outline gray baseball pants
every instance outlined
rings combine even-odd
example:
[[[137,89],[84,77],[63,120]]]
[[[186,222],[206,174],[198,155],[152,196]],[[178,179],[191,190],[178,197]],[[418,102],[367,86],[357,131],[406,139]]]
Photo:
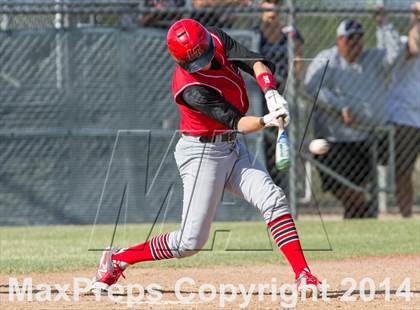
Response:
[[[182,220],[180,229],[169,234],[169,246],[175,257],[183,257],[190,256],[198,252],[205,244],[209,236],[211,225],[217,207],[221,201],[223,193],[225,189],[255,206],[261,213],[266,223],[280,216],[290,213],[286,197],[282,189],[275,185],[264,166],[253,156],[239,140],[230,142],[208,143],[201,143],[198,137],[183,135],[178,142],[174,154],[183,184],[183,203]]]

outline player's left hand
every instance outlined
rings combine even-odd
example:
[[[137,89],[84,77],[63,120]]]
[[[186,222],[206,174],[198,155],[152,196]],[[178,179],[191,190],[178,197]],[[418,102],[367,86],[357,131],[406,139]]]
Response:
[[[273,89],[270,89],[272,90],[268,90],[265,94],[265,97],[267,105],[269,112],[273,112],[279,110],[281,110],[283,115],[283,119],[284,127],[286,127],[289,123],[290,116],[289,115],[288,104],[284,97],[280,95],[278,91]]]
[[[278,110],[271,112],[267,114],[262,117],[262,120],[264,127],[282,127],[283,123],[282,119],[284,116],[282,110],[278,109]]]

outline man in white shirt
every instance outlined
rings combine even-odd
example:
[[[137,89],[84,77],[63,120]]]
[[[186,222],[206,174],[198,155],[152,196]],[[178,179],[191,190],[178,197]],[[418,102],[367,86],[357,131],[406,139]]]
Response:
[[[363,48],[364,29],[361,23],[355,20],[343,20],[337,29],[337,44],[331,48],[321,51],[311,63],[305,77],[305,93],[312,97],[316,96],[320,82],[325,71],[323,83],[318,95],[318,106],[314,116],[314,130],[317,137],[327,139],[331,145],[329,153],[316,158],[322,163],[357,186],[365,187],[369,184],[373,186],[373,166],[369,131],[361,128],[371,128],[385,125],[387,121],[384,105],[387,92],[386,81],[390,67],[405,54],[403,45],[400,41],[399,35],[392,24],[382,20],[378,21],[378,29],[377,34],[385,48]],[[332,192],[337,199],[344,205],[344,218],[375,217],[377,212],[366,199],[364,193],[348,186],[320,170],[323,190]],[[326,59],[330,60],[328,68],[325,72]]]
[[[387,98],[385,102],[386,109],[389,116],[389,121],[394,125],[396,130],[395,143],[397,202],[403,217],[410,217],[412,213],[414,190],[412,177],[417,157],[420,153],[420,43],[420,2],[416,2],[413,6],[413,11],[407,40],[407,56],[400,59],[393,68],[392,77]]]

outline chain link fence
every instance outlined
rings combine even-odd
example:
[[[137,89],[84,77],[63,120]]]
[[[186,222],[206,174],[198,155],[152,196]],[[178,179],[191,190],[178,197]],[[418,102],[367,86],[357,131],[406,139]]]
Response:
[[[166,204],[164,216],[168,220],[179,221],[182,191],[173,158],[162,156],[173,149],[174,131],[177,127],[178,113],[170,94],[173,65],[167,54],[164,40],[168,25],[182,17],[195,18],[207,26],[223,27],[236,39],[253,50],[258,50],[276,64],[276,79],[289,100],[293,121],[288,131],[291,145],[292,166],[288,172],[278,172],[274,166],[275,131],[267,130],[260,136],[248,137],[246,141],[265,163],[275,182],[288,191],[293,210],[303,213],[323,212],[344,213],[346,217],[372,217],[380,211],[398,212],[398,207],[408,196],[398,191],[407,180],[403,172],[413,170],[413,188],[420,188],[420,163],[412,164],[417,155],[414,140],[419,131],[389,125],[389,115],[383,109],[390,86],[397,87],[392,77],[398,64],[398,55],[378,72],[380,57],[367,55],[365,67],[350,66],[351,70],[340,72],[333,61],[327,62],[319,53],[336,45],[336,28],[343,19],[358,19],[364,27],[364,50],[386,44],[395,49],[388,40],[377,42],[377,30],[372,7],[374,1],[282,1],[226,1],[220,7],[205,1],[1,1],[0,8],[2,19],[0,37],[1,70],[0,74],[1,112],[0,196],[1,224],[93,223],[113,223],[124,184],[128,183],[129,199],[124,213],[130,222],[154,221],[155,210]],[[407,35],[409,27],[409,8],[412,1],[385,1],[389,19],[400,35]],[[223,220],[256,219],[259,214],[227,195],[215,218]],[[327,94],[318,91],[320,86],[341,94],[344,90],[353,94],[351,110],[356,121],[344,124],[341,106],[335,109]],[[253,109],[250,113],[261,115],[265,108],[260,90],[249,78],[247,83]],[[309,143],[316,138],[329,140],[330,150],[324,156],[309,153]],[[337,130],[352,131],[350,140],[336,139]],[[419,205],[419,192],[413,194],[413,205]],[[151,182],[157,174],[157,183]]]

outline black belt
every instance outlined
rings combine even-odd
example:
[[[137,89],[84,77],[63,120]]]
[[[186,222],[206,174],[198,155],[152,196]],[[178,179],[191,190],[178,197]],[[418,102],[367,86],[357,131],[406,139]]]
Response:
[[[209,137],[204,136],[200,136],[199,140],[203,143],[214,143],[221,142],[234,141],[236,138],[236,132],[225,132],[225,133]]]
[[[233,141],[236,139],[237,133],[235,132],[224,132],[226,133],[216,135],[214,136],[207,137],[205,136],[196,136],[194,137],[198,137],[200,142],[205,143],[215,143],[222,142]],[[193,136],[195,135],[185,134],[188,135]]]

